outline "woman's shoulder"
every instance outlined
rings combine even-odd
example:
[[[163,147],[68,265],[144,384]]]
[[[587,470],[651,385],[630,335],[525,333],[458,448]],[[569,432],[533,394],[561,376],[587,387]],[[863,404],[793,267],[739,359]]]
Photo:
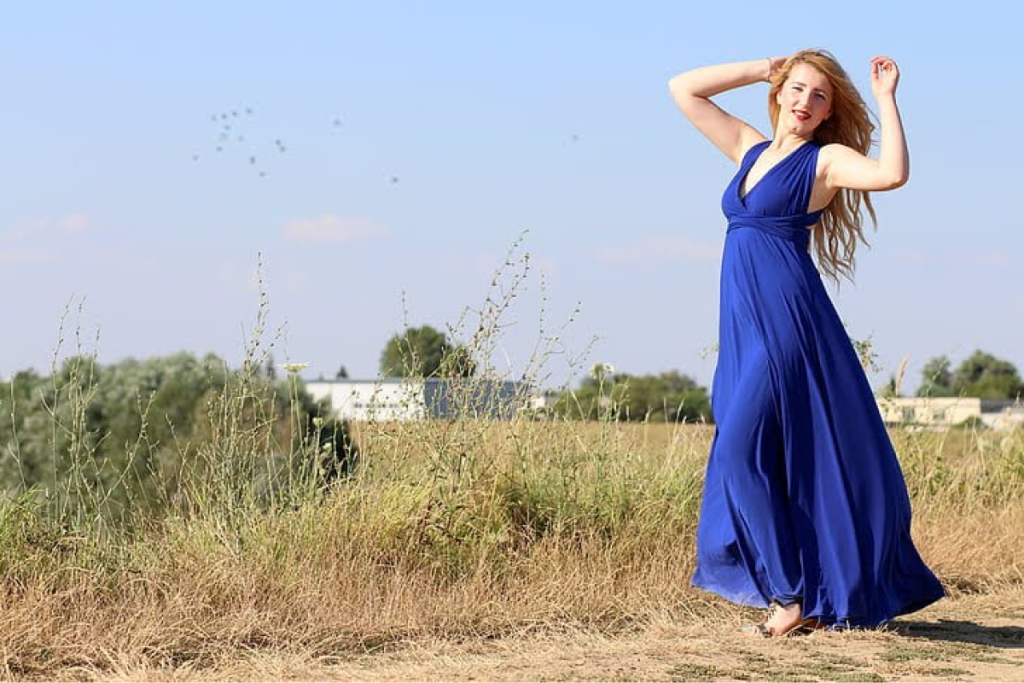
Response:
[[[859,152],[848,146],[841,143],[830,143],[820,144],[816,143],[819,147],[819,156],[823,159],[829,159],[850,154],[859,154]]]
[[[822,174],[827,174],[832,164],[843,159],[848,159],[852,156],[861,157],[862,155],[851,147],[840,143],[827,143],[819,146],[818,157],[818,171]]]
[[[748,161],[752,155],[758,152],[771,143],[771,139],[767,138],[762,135],[759,135],[753,139],[743,151],[740,157],[740,164],[741,166]]]

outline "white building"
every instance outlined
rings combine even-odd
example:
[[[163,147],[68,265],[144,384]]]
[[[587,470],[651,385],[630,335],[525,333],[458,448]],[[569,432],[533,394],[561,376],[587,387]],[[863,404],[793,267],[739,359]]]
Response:
[[[542,392],[528,397],[525,407],[532,411],[543,412],[552,409],[558,402],[563,393],[553,390],[546,390]]]
[[[888,424],[899,425],[913,425],[929,427],[947,427],[963,423],[973,418],[992,429],[1011,429],[1024,426],[1024,405],[1010,401],[1001,401],[967,397],[938,398],[908,397],[885,398],[879,397],[877,402],[884,421]]]
[[[398,421],[435,418],[475,417],[493,419],[511,419],[527,399],[528,385],[509,381],[487,380],[475,378],[453,380],[434,378],[384,378],[373,380],[355,380],[343,379],[307,381],[304,386],[314,399],[329,399],[337,416],[342,419],[361,421]]]

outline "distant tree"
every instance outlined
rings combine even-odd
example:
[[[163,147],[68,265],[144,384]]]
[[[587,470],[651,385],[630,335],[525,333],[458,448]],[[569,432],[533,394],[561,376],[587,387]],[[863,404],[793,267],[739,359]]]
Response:
[[[940,356],[932,359],[924,366],[921,386],[917,392],[917,396],[945,397],[964,396],[991,399],[1014,399],[1024,394],[1024,383],[1014,365],[983,351],[977,350],[952,371],[948,357]]]
[[[690,377],[674,370],[654,375],[633,376],[623,373],[609,373],[602,367],[599,372],[592,372],[591,376],[584,380],[578,390],[562,396],[556,406],[556,411],[568,416],[589,419],[611,418],[629,421],[655,421],[678,422],[712,421],[708,391]]]
[[[380,370],[383,376],[412,377],[469,377],[476,373],[476,365],[466,347],[451,344],[445,334],[428,325],[408,329],[402,334],[393,336],[387,343],[382,353],[380,364]]]
[[[952,385],[951,362],[946,356],[938,356],[928,361],[922,371],[922,382],[917,392],[918,397],[949,397],[957,395]]]
[[[170,356],[140,360],[129,358],[112,365],[102,365],[88,355],[68,358],[47,378],[33,371],[18,372],[7,382],[0,381],[0,448],[6,456],[0,459],[0,495],[12,496],[37,488],[45,491],[52,507],[63,510],[62,500],[89,490],[99,493],[80,499],[93,506],[101,502],[119,510],[161,509],[176,497],[188,462],[208,467],[226,451],[219,439],[227,428],[250,435],[266,429],[268,457],[253,459],[260,468],[271,462],[295,466],[286,455],[303,443],[316,443],[311,452],[325,482],[349,471],[357,455],[346,423],[336,418],[327,403],[314,401],[301,383],[297,387],[287,380],[269,380],[263,368],[251,364],[233,372],[222,359],[210,353],[201,359],[185,352]]]
[[[952,376],[952,385],[957,394],[988,399],[1015,399],[1024,392],[1024,385],[1015,366],[1008,361],[999,359],[988,353],[977,350],[957,367]]]
[[[348,371],[344,365],[341,365],[335,375],[335,379],[348,379],[349,377]]]

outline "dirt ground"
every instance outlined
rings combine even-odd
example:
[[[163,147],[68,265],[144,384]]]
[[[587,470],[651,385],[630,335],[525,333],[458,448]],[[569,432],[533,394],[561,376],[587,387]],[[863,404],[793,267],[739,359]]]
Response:
[[[211,669],[154,670],[125,663],[123,669],[97,676],[107,680],[224,680],[423,681],[716,681],[720,680],[853,681],[1024,681],[1024,590],[950,598],[920,612],[897,620],[881,630],[826,632],[776,639],[764,639],[741,631],[750,614],[746,613],[712,627],[680,623],[677,616],[627,633],[603,634],[577,629],[552,634],[549,629],[503,638],[399,643],[383,651],[329,658],[262,652],[239,653],[239,659]],[[79,670],[68,675],[77,679],[98,677]]]

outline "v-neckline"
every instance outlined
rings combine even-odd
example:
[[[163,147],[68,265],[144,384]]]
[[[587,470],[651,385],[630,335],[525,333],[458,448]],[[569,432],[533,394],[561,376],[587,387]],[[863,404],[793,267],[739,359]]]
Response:
[[[760,150],[753,160],[743,173],[737,185],[736,192],[739,200],[743,206],[746,206],[746,199],[749,197],[753,190],[760,186],[767,176],[788,160],[798,151],[808,144],[807,140],[790,151],[783,157],[777,161],[766,171],[761,176],[753,186],[748,188],[746,192],[741,194],[742,188],[750,172],[766,149],[771,145],[772,140],[768,140],[764,148]]]

